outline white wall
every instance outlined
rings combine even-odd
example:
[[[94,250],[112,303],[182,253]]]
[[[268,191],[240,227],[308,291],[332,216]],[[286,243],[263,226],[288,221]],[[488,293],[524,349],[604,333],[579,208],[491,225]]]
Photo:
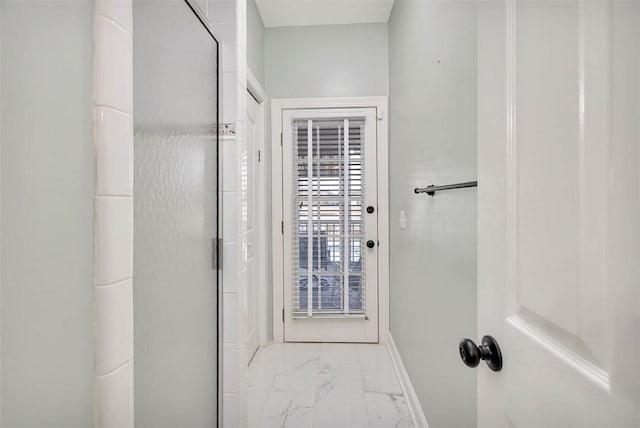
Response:
[[[2,206],[2,175],[1,171],[2,159],[2,126],[1,101],[3,97],[2,92],[2,78],[3,74],[2,69],[2,54],[3,50],[2,41],[2,29],[4,28],[3,21],[3,8],[1,3],[0,5],[0,427],[2,424],[3,415],[2,402],[2,324],[2,276],[3,272],[2,267],[2,252],[3,248],[2,241],[3,243],[2,222],[3,215]]]
[[[2,69],[3,48],[2,43],[2,29],[4,28],[3,21],[3,8],[0,2],[0,427],[2,424],[3,413],[2,404],[2,326],[2,253],[3,248],[2,241],[3,243],[2,220],[3,216],[2,205],[2,175],[1,171],[2,159],[2,125],[1,102],[3,97],[2,92],[2,78],[3,74]]]
[[[1,2],[2,97],[1,102],[2,129],[1,133],[2,233],[1,285],[2,343],[2,426],[37,427],[88,427],[93,425],[94,373],[93,310],[94,255],[93,194],[95,173],[92,140],[92,85],[93,1],[48,2]]]
[[[269,99],[280,98],[383,96],[387,96],[388,78],[388,24],[355,24],[348,25],[314,26],[270,28],[265,29],[265,89]],[[267,141],[264,159],[271,159],[270,130],[270,104],[266,107]],[[268,305],[269,335],[271,335],[273,322],[272,305]],[[267,224],[271,224],[271,199],[267,199]],[[269,278],[272,278],[272,262],[270,253],[267,262]],[[271,302],[272,286],[269,280],[268,302]],[[270,189],[271,168],[268,164],[267,175]],[[271,237],[267,233],[267,248],[271,248]]]
[[[381,96],[387,95],[388,77],[388,43],[387,24],[357,24],[351,25],[268,28],[265,32],[266,90],[271,98],[332,97]]]
[[[247,65],[263,88],[265,87],[265,27],[258,9],[254,0],[249,0],[247,4]]]
[[[440,193],[433,197],[413,194],[414,187],[432,184],[445,184],[476,179],[476,24],[475,7],[471,2],[453,1],[422,2],[397,0],[389,23],[390,105],[390,138],[391,330],[431,428],[475,426],[476,408],[476,371],[463,366],[458,354],[458,341],[465,337],[476,339],[476,189],[466,189]],[[399,228],[399,210],[406,211],[407,229]]]

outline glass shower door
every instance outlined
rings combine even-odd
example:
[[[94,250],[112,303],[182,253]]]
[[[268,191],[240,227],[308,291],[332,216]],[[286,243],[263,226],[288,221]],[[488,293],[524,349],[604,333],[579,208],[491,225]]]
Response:
[[[218,46],[216,41],[185,1],[143,1],[134,1],[133,76],[134,80],[134,229],[135,427],[215,427],[217,420],[217,320],[217,271],[214,265],[214,243],[217,237],[217,166]]]

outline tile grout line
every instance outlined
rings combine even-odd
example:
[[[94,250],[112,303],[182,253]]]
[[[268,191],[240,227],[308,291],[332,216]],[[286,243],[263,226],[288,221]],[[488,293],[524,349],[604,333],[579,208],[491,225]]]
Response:
[[[369,407],[367,401],[367,393],[364,378],[365,378],[364,373],[361,356],[361,348],[360,344],[357,344],[358,364],[359,364],[361,379],[363,393],[365,406],[365,410],[367,419],[367,425],[370,426],[370,420],[371,420],[369,411]]]
[[[132,31],[128,29],[123,25],[111,17],[101,13],[94,12],[94,16],[99,17],[101,17],[110,22],[114,24],[118,27],[123,31],[130,35],[132,35]]]
[[[132,362],[134,358],[133,354],[129,359],[115,368],[103,374],[97,374],[96,372],[96,377],[99,378],[104,378],[106,377],[114,374],[128,364]]]
[[[94,100],[94,107],[104,109],[109,109],[123,114],[132,116],[132,113],[123,109],[110,104],[100,103],[99,103]]]
[[[132,117],[133,116],[131,112],[128,112],[112,105],[108,104],[99,104],[94,102],[94,105],[95,109],[106,110],[111,110],[111,111],[119,113],[123,115]]]
[[[268,391],[261,407],[261,410],[259,415],[257,419],[258,419],[258,426],[260,426],[260,422],[262,421],[264,417],[264,413],[266,406],[267,401],[270,394],[273,389],[272,387],[273,387],[275,380],[275,373],[276,373],[275,369],[274,369],[270,377],[271,377]],[[271,357],[270,355],[270,359],[272,359]]]
[[[320,375],[318,372],[315,377],[315,387],[313,391],[313,399],[311,411],[311,428],[315,428],[316,413],[318,394],[318,384]],[[320,349],[319,361],[322,363],[322,357],[324,349],[324,344],[321,344]]]
[[[133,279],[133,277],[132,276],[123,279],[108,283],[98,284],[97,282],[94,286],[99,289],[104,289],[121,285]]]

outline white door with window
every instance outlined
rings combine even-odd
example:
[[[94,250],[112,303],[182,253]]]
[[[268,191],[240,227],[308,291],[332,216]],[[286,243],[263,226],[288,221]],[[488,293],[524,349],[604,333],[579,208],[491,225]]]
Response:
[[[504,362],[501,372],[490,371],[482,362],[478,369],[478,425],[482,427],[639,427],[640,392],[640,285],[640,84],[640,7],[638,2],[616,1],[511,1],[478,3],[478,182],[478,341],[486,334],[495,337],[501,349]]]
[[[378,235],[376,117],[376,108],[355,109],[324,109],[282,110],[282,177],[283,233],[284,305],[283,316],[285,341],[339,342],[378,342]]]

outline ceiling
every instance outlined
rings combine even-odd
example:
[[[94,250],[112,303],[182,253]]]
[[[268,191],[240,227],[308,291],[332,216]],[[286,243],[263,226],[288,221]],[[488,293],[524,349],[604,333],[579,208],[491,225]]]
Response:
[[[348,24],[363,23],[387,23],[395,0],[255,0],[262,17],[265,27],[275,27]]]

